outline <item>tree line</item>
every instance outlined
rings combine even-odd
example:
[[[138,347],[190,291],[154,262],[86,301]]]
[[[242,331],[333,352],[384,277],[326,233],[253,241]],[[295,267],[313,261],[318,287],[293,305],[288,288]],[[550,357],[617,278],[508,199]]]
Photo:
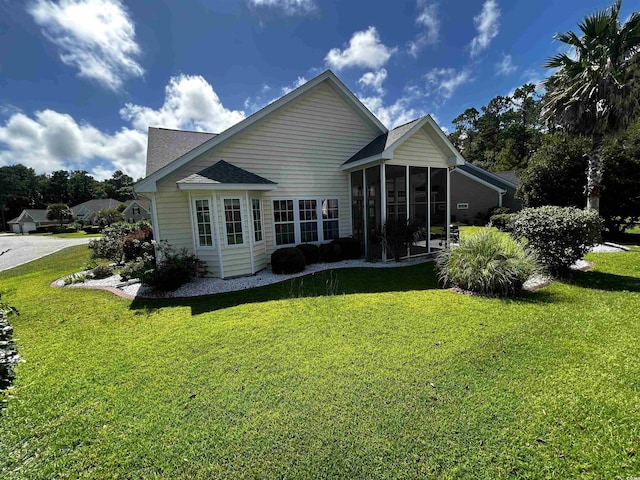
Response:
[[[133,178],[118,170],[109,178],[103,181],[96,181],[87,171],[81,170],[70,171],[60,170],[47,174],[37,175],[34,169],[20,164],[0,167],[0,220],[2,224],[2,230],[6,230],[7,226],[6,222],[18,216],[23,209],[43,209],[53,204],[62,204],[73,206],[92,199],[103,198],[112,198],[120,201],[124,201],[134,198],[133,186],[134,182]]]
[[[585,207],[599,211],[609,232],[619,232],[640,219],[640,13],[633,12],[623,24],[619,19],[622,0],[617,0],[607,9],[587,16],[578,24],[579,32],[560,33],[556,37],[568,50],[550,58],[545,66],[554,71],[544,82],[543,93],[538,93],[534,85],[526,84],[506,96],[497,96],[479,110],[470,107],[453,120],[454,130],[449,137],[467,160],[491,171],[518,170],[521,174],[518,194],[526,206],[555,205]]]

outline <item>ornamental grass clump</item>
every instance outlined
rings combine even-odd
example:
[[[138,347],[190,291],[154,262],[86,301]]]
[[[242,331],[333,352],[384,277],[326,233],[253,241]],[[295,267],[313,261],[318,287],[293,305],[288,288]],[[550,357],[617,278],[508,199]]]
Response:
[[[532,254],[524,250],[519,243],[507,235],[494,230],[487,229],[473,235],[462,237],[458,246],[441,251],[436,259],[436,263],[439,279],[446,285],[453,285],[462,289],[484,295],[505,297],[515,295],[521,290],[524,283],[537,269],[535,258]]]

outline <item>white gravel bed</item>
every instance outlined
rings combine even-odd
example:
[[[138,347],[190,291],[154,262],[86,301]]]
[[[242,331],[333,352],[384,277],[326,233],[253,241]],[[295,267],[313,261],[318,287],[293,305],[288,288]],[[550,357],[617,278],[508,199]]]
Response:
[[[181,287],[175,291],[162,294],[154,292],[148,287],[143,286],[137,281],[123,282],[118,274],[107,278],[98,280],[88,279],[81,283],[65,285],[64,278],[56,280],[52,285],[58,287],[85,288],[95,288],[112,287],[117,288],[130,297],[159,298],[175,298],[207,295],[237,291],[264,286],[328,270],[346,268],[389,268],[409,266],[431,261],[431,259],[424,257],[408,259],[399,262],[370,262],[363,260],[348,260],[332,263],[320,263],[307,266],[304,271],[294,274],[273,274],[270,269],[266,269],[254,275],[230,279],[208,278],[200,278]],[[534,275],[524,284],[524,288],[530,290],[551,282],[553,278],[543,275]],[[629,250],[625,247],[609,243],[605,243],[592,248],[591,252],[619,252]],[[590,266],[589,262],[580,260],[571,267],[576,270],[584,270]]]

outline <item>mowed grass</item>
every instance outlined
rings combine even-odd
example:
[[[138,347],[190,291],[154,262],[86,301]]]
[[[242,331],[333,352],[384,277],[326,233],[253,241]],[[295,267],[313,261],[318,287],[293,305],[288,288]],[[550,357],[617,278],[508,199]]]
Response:
[[[76,247],[0,274],[2,297],[20,309],[23,315],[12,318],[19,350],[26,362],[18,366],[14,394],[1,418],[0,478],[463,478],[633,478],[640,474],[640,252],[589,255],[597,269],[514,300],[483,299],[438,289],[430,264],[392,269],[338,271],[244,292],[191,300],[131,302],[100,291],[49,288],[50,281],[80,269],[88,257],[87,247]]]

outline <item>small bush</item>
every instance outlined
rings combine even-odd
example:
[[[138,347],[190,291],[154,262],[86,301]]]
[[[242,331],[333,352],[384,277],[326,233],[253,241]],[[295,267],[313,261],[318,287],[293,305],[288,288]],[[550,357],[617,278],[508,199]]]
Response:
[[[88,225],[86,226],[85,226],[81,229],[87,234],[95,234],[100,233],[101,229],[101,227],[96,225]]]
[[[570,267],[587,253],[591,247],[601,241],[602,222],[597,213],[570,207],[545,206],[537,208],[527,208],[516,214],[513,220],[513,237],[525,240],[525,248],[535,253],[544,269],[554,275],[564,275],[570,271]]]
[[[326,263],[330,263],[337,262],[342,260],[342,251],[340,245],[333,243],[329,243],[325,244],[321,244],[319,247],[319,251],[320,261]]]
[[[512,229],[512,223],[514,218],[514,214],[493,214],[490,218],[489,226],[494,227],[503,232],[510,232]]]
[[[394,257],[395,261],[400,261],[402,257],[407,256],[409,246],[413,240],[416,233],[421,229],[418,223],[403,219],[397,218],[393,218],[386,221],[382,231],[382,241],[384,246],[390,254]]]
[[[147,273],[155,268],[153,257],[149,256],[143,256],[145,257],[140,257],[126,263],[120,272],[120,276],[123,281],[126,281],[134,279],[140,279]]]
[[[13,329],[8,322],[8,316],[12,313],[18,314],[17,310],[0,299],[0,410],[5,406],[5,400],[6,392],[11,386],[15,378],[14,367],[20,360],[13,338]]]
[[[113,275],[113,267],[109,265],[98,265],[91,270],[91,277],[94,279],[102,279],[107,278]]]
[[[306,265],[310,265],[319,262],[319,249],[318,245],[314,244],[310,244],[302,244],[295,246],[303,253]]]
[[[175,251],[170,245],[166,244],[161,247],[162,257],[162,261],[153,269],[145,271],[140,278],[143,284],[150,286],[154,290],[163,292],[172,291],[200,276],[206,275],[206,264],[196,256],[188,253],[185,248]]]
[[[152,228],[144,227],[125,236],[122,242],[122,248],[125,263],[131,261],[146,254],[153,254],[153,246],[152,241],[153,237]]]
[[[135,232],[149,227],[149,222],[139,222],[135,224],[120,222],[104,228],[102,238],[97,238],[89,242],[89,247],[92,251],[92,258],[103,258],[118,263],[122,262],[124,256],[123,245],[124,238]]]
[[[271,262],[272,272],[276,274],[286,274],[297,273],[303,271],[305,267],[305,257],[302,251],[296,247],[284,247],[286,248],[281,248],[273,252],[271,256]]]
[[[349,237],[341,237],[336,239],[331,242],[340,247],[343,259],[347,260],[351,260],[360,259],[362,256],[362,249],[360,241],[358,239]]]
[[[489,209],[489,217],[495,215],[510,214],[511,212],[510,208],[506,207],[496,206]]]
[[[459,246],[441,251],[436,258],[436,265],[439,278],[445,285],[450,284],[457,286],[463,289],[485,295],[508,296],[513,295],[520,291],[523,284],[536,269],[535,257],[523,249],[522,245],[506,234],[487,229],[476,234],[461,238]]]

